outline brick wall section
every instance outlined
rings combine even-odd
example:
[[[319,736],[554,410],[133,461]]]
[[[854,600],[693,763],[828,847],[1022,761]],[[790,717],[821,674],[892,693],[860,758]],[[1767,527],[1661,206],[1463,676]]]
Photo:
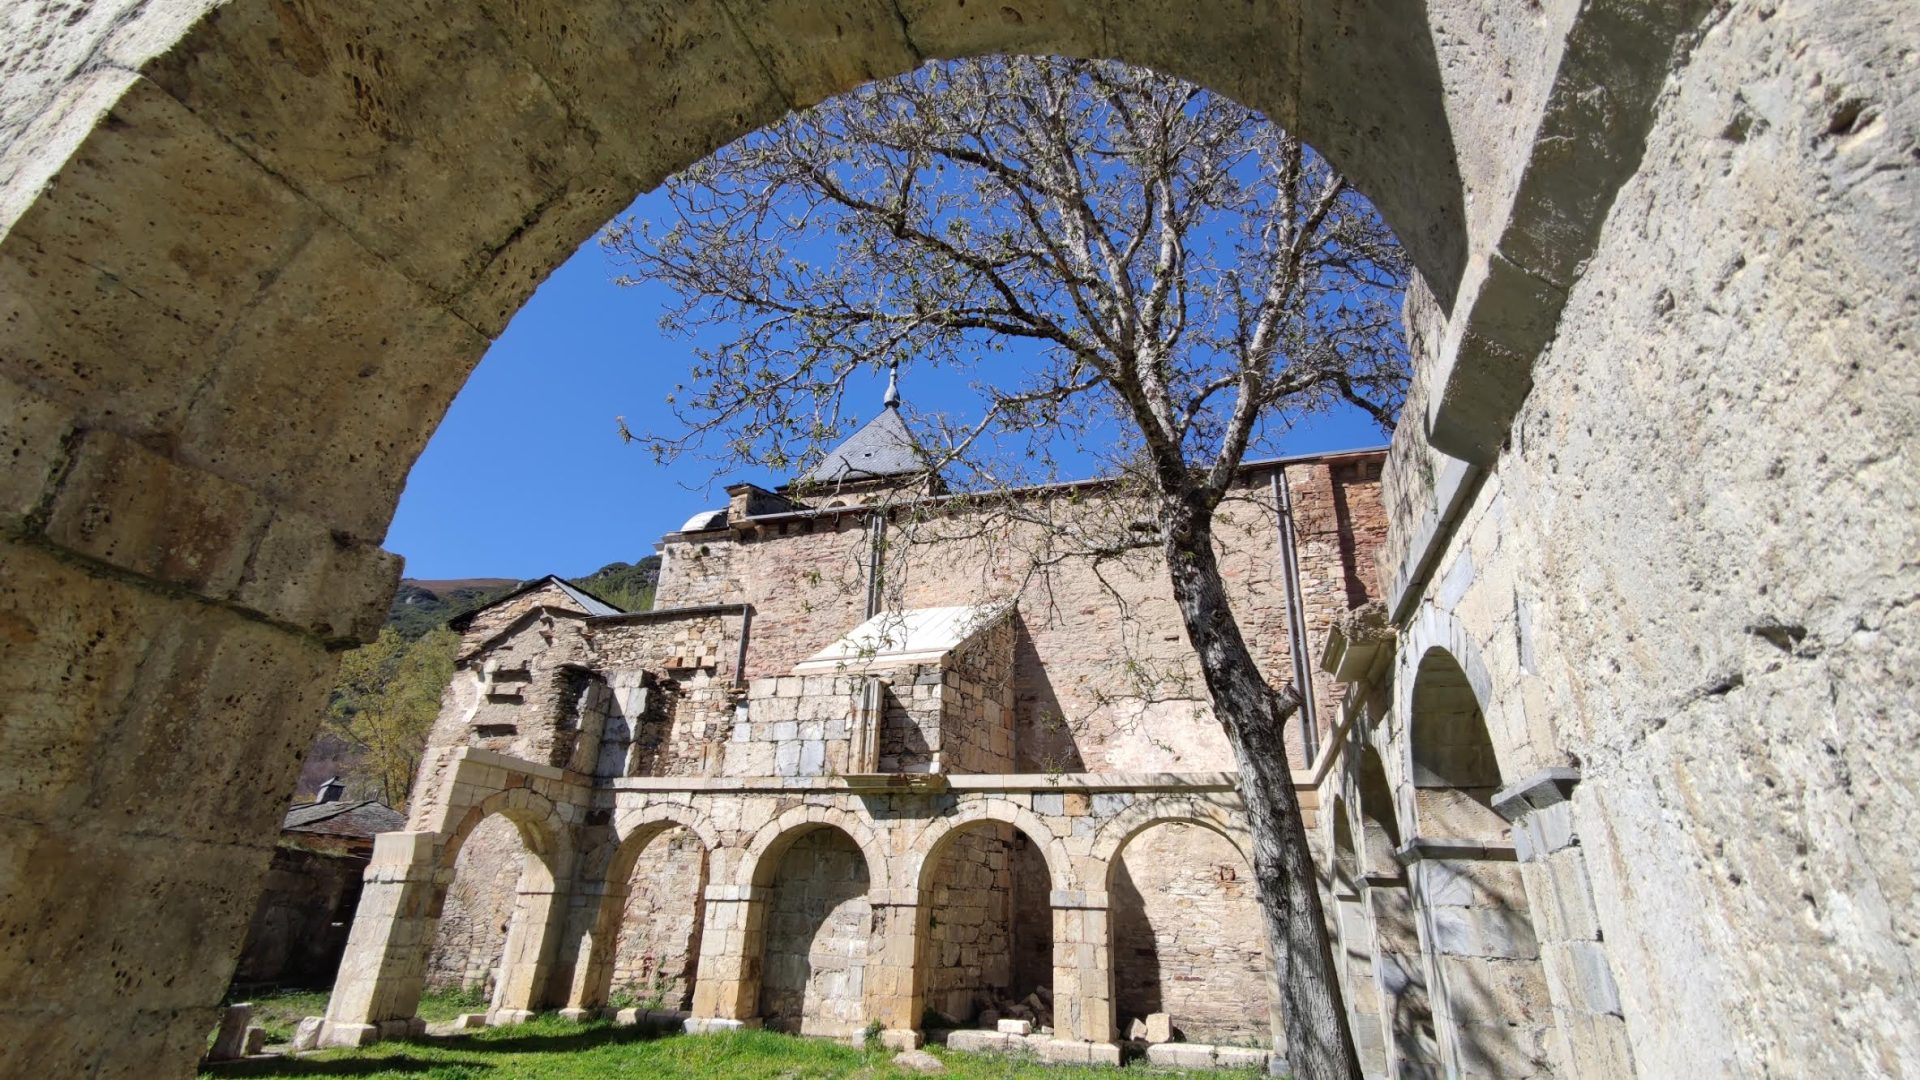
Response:
[[[1269,993],[1264,964],[1264,933],[1249,869],[1237,850],[1219,835],[1201,827],[1173,824],[1151,827],[1128,844],[1112,886],[1116,1006],[1123,1033],[1129,1020],[1164,1010],[1188,1041],[1256,1044],[1267,1039],[1269,1028]]]
[[[623,991],[639,1002],[658,1002],[662,1008],[685,1008],[690,1005],[699,952],[703,892],[707,883],[706,855],[697,837],[685,829],[675,827],[654,838],[640,854],[630,879],[630,890],[615,948],[611,987],[616,994]]]

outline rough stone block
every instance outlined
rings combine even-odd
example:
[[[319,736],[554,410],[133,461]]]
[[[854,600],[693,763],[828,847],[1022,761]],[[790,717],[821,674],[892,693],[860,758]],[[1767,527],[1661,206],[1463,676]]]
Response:
[[[252,1015],[251,1003],[239,1003],[227,1007],[222,1014],[213,1042],[206,1055],[208,1061],[236,1060],[246,1055],[245,1043]]]
[[[917,1048],[909,1048],[897,1054],[891,1060],[895,1066],[910,1072],[926,1074],[937,1074],[946,1072],[944,1064],[930,1053]]]
[[[253,1025],[246,1029],[243,1041],[242,1056],[250,1057],[263,1053],[266,1043],[266,1032],[263,1026]]]
[[[1173,1034],[1170,1014],[1163,1012],[1156,1012],[1145,1017],[1143,1023],[1145,1031],[1142,1037],[1148,1044],[1158,1044],[1172,1042]]]
[[[1033,1024],[1027,1020],[1010,1018],[997,1020],[996,1030],[1000,1033],[1010,1035],[1024,1036],[1033,1032]]]
[[[315,1016],[303,1018],[297,1025],[291,1045],[296,1052],[317,1049],[325,1019]]]

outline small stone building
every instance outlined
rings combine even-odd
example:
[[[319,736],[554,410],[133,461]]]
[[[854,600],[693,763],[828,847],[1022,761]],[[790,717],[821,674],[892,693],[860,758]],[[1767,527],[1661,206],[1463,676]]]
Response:
[[[1032,518],[948,495],[915,451],[891,389],[880,415],[787,488],[730,487],[729,501],[665,537],[656,608],[624,613],[552,577],[455,622],[464,642],[415,787],[406,830],[382,838],[322,1039],[346,1044],[408,1030],[421,992],[450,986],[485,990],[496,1022],[562,1006],[578,1015],[622,1006],[686,1010],[691,1028],[748,1024],[846,1038],[877,1024],[890,1044],[918,1044],[927,1028],[973,1028],[987,1013],[1033,1017],[1054,1058],[1117,1061],[1117,1035],[1134,1019],[1164,1011],[1186,1041],[1266,1047],[1279,1035],[1230,749],[1212,714],[1158,556],[1115,562],[1053,550],[1038,558]],[[1269,680],[1310,685],[1312,702],[1288,728],[1302,798],[1315,802],[1309,767],[1324,751],[1340,696],[1309,656],[1337,620],[1366,600],[1385,521],[1378,494],[1381,450],[1250,463],[1221,513],[1219,546],[1235,609]],[[1113,512],[1120,497],[1098,483],[1018,491],[1021,505],[1095,516]]]
[[[289,808],[234,976],[235,983],[323,987],[333,980],[346,945],[376,835],[404,828],[407,817],[377,799],[345,800],[343,784],[336,777],[321,784],[314,801]]]

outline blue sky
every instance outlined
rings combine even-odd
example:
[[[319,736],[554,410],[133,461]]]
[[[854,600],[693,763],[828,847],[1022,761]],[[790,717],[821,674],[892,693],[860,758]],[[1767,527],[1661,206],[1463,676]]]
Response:
[[[616,415],[636,430],[672,430],[676,422],[663,400],[688,367],[693,343],[661,334],[657,318],[673,296],[663,287],[613,285],[618,269],[592,238],[544,282],[485,355],[413,469],[384,546],[406,558],[406,576],[420,578],[583,576],[611,562],[635,560],[652,553],[654,541],[700,510],[725,503],[723,484],[743,479],[772,487],[788,478],[750,475],[713,479],[709,462],[685,459],[662,467],[617,436]],[[1362,414],[1349,410],[1305,422],[1280,441],[1279,452],[1293,454],[1381,444],[1385,438]],[[910,405],[963,411],[972,398],[956,375],[906,372],[902,390]],[[879,409],[884,376],[851,394],[862,421]],[[666,199],[655,193],[637,198],[628,212],[660,222],[667,216]]]

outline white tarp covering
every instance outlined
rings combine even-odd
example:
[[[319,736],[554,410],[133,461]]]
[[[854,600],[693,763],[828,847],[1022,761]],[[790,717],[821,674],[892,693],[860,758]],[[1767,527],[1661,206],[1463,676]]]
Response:
[[[1005,610],[1005,604],[986,605],[942,607],[883,612],[872,617],[839,640],[795,666],[794,674],[861,671],[937,660],[995,621]]]

